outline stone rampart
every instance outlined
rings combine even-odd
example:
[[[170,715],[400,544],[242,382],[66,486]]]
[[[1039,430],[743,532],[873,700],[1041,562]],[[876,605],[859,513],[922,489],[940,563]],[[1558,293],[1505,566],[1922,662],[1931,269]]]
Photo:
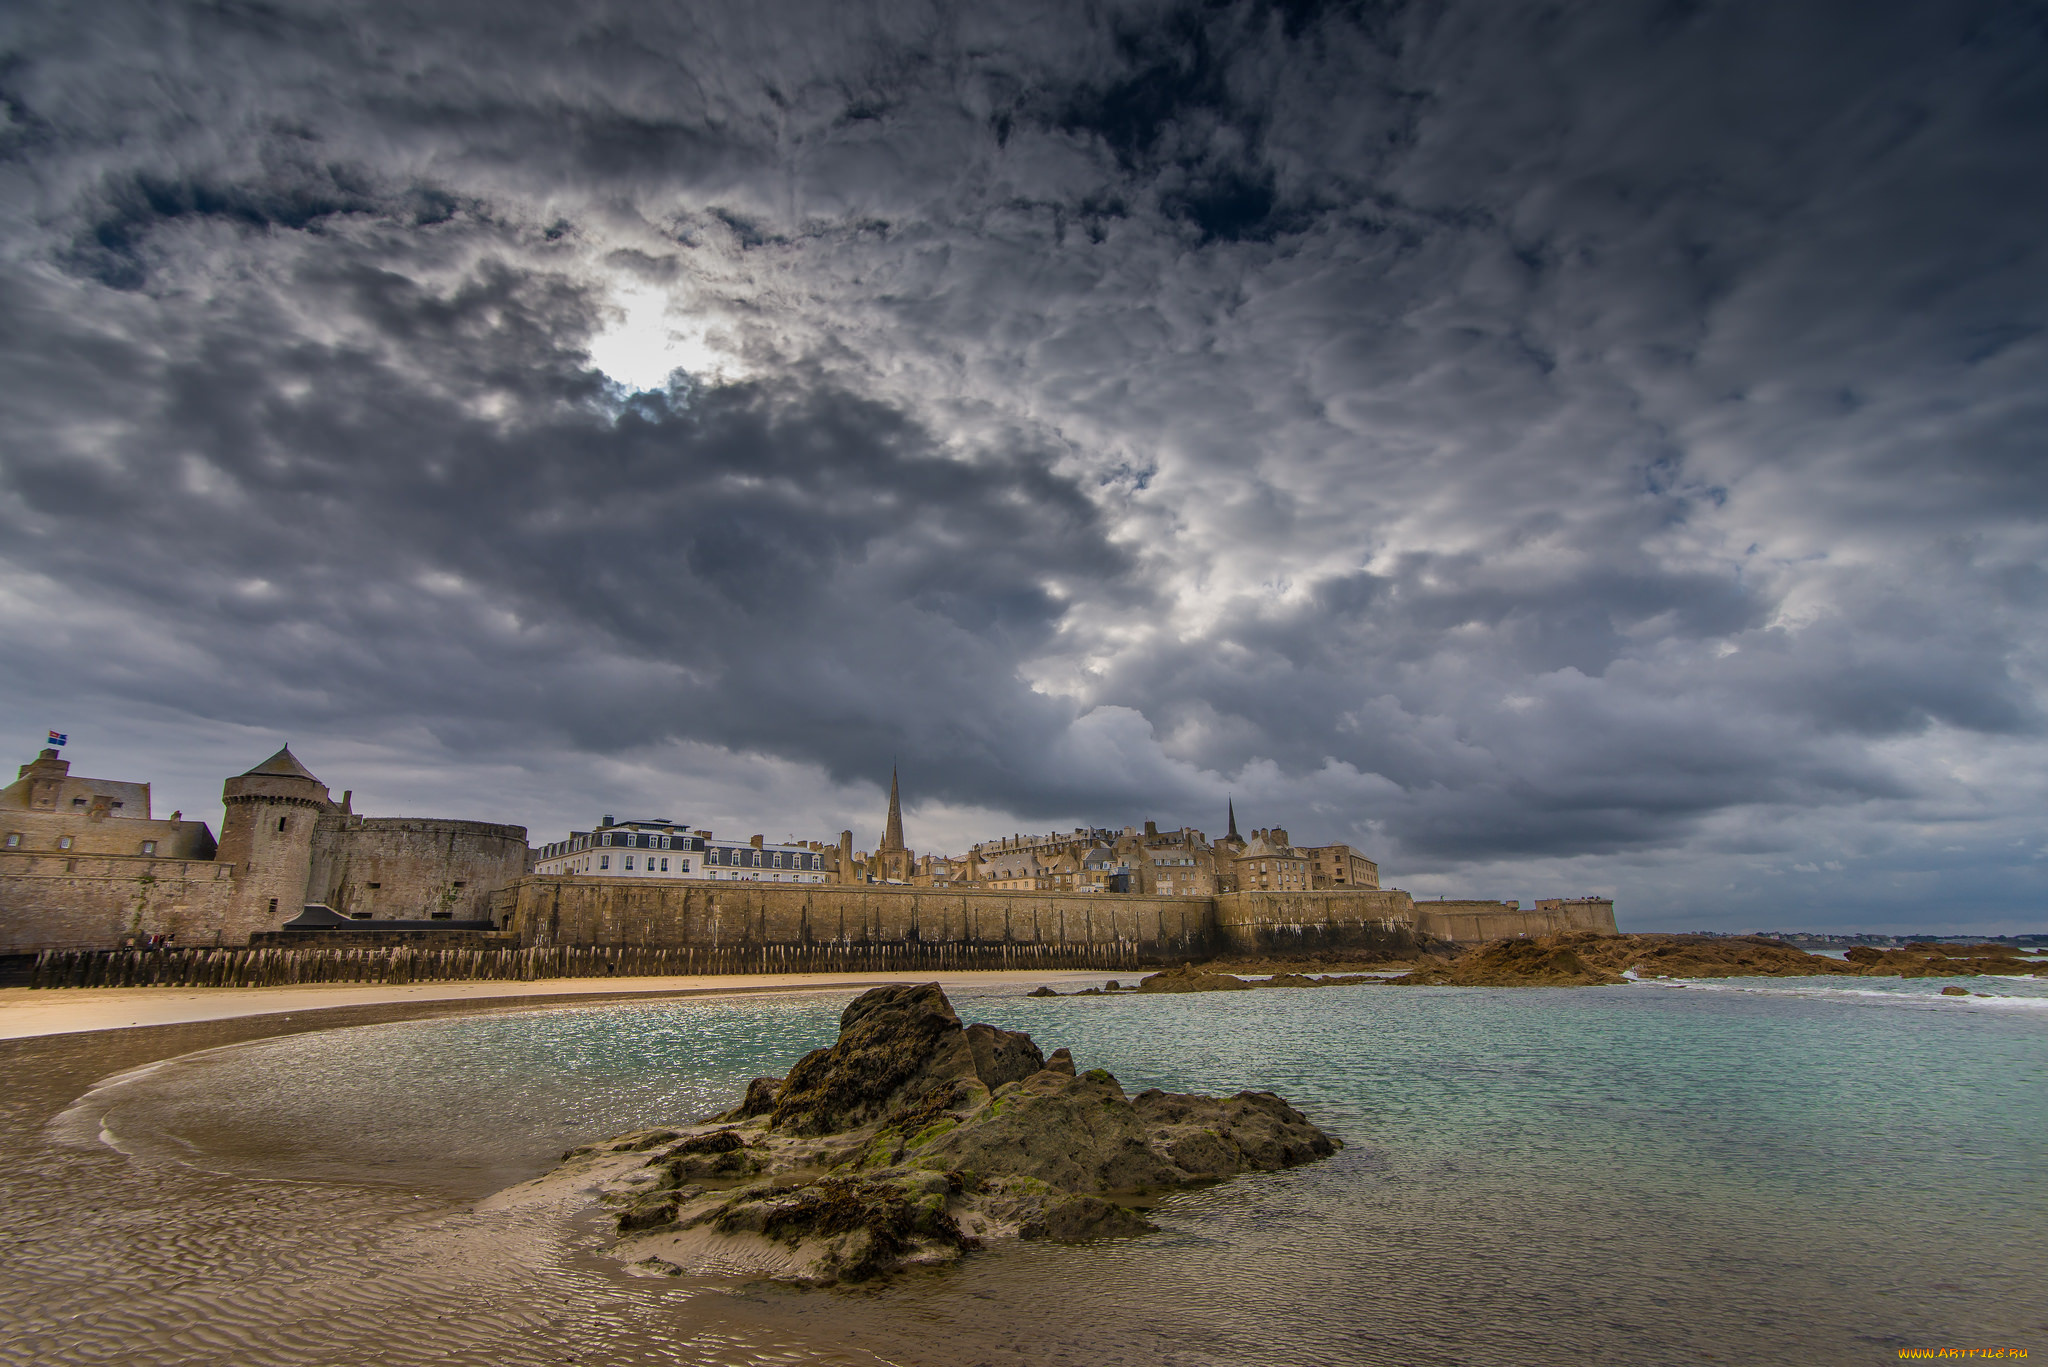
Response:
[[[1206,953],[1212,942],[1213,912],[1209,898],[695,881],[660,884],[620,878],[534,876],[517,883],[509,927],[529,946],[609,945],[716,950],[770,946],[803,947],[803,957],[825,968],[874,946],[948,946],[945,962],[962,967],[1018,961],[1014,949],[1028,945],[1112,967],[1174,961]]]
[[[328,812],[314,826],[306,900],[320,902],[351,918],[365,914],[373,921],[427,919],[478,920],[490,917],[492,894],[526,875],[528,851],[524,827],[473,821],[430,818],[378,818]]]
[[[1216,933],[1219,948],[1230,952],[1282,956],[1339,952],[1402,954],[1418,946],[1413,902],[1408,893],[1395,889],[1272,892],[1254,891],[1219,894],[1214,900]]]
[[[1515,902],[1431,900],[1414,903],[1417,928],[1431,936],[1463,943],[1478,943],[1506,937],[1532,937],[1577,930],[1608,934],[1617,933],[1612,900],[1589,898],[1581,899],[1550,899],[1538,901],[1534,909],[1523,909]]]
[[[167,936],[180,945],[220,944],[236,893],[231,865],[213,861],[113,855],[0,854],[0,953],[106,949],[142,937]]]

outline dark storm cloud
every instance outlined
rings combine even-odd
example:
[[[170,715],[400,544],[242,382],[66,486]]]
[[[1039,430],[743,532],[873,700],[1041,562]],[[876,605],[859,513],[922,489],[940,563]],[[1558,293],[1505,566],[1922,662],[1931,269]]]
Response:
[[[159,682],[185,708],[288,720],[311,699],[329,726],[402,710],[501,748],[550,732],[610,752],[678,736],[818,761],[837,777],[870,777],[896,753],[971,793],[1011,781],[1062,787],[1029,760],[1072,720],[1073,708],[1033,695],[1015,679],[1015,658],[1045,647],[1061,611],[1038,584],[1049,573],[1084,577],[1114,594],[1128,559],[1106,542],[1100,512],[1028,447],[948,454],[903,413],[800,378],[622,397],[558,344],[588,326],[589,302],[565,282],[488,263],[438,293],[384,268],[323,257],[291,284],[300,305],[364,322],[377,347],[316,345],[253,313],[232,313],[184,344],[151,386],[161,405],[96,463],[59,451],[21,451],[10,464],[8,544],[47,573],[94,584],[236,669]],[[453,381],[467,391],[516,386],[521,420],[480,417],[444,392]],[[21,363],[63,326],[47,315],[9,341]],[[117,649],[83,667],[121,673],[133,666]],[[104,548],[118,534],[125,554],[109,563]]]
[[[1845,870],[1813,906],[1884,895],[1911,858],[2012,871],[2040,777],[2048,272],[2044,28],[2028,6],[1161,4],[1097,6],[131,6],[19,8],[0,37],[0,305],[7,370],[0,524],[19,695],[75,693],[344,735],[404,721],[463,758],[630,754],[670,739],[774,758],[850,783],[904,758],[932,797],[1003,818],[1206,821],[1226,789],[1274,819],[1434,871],[1554,868],[1671,909],[1704,867],[1745,906],[1794,867]],[[683,298],[743,375],[633,397],[587,357],[629,286]]]

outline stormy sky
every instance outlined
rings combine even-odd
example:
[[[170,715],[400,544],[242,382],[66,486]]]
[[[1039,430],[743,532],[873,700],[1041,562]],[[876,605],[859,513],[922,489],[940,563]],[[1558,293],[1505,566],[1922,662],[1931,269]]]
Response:
[[[1418,896],[1614,895],[1624,927],[2040,930],[2044,900],[2044,434],[2048,428],[2048,17],[2033,3],[1503,3],[276,3],[11,4],[0,26],[0,712],[22,762],[55,727],[81,773],[154,781],[157,804],[218,820],[218,782],[285,742],[359,810],[519,821],[541,842],[607,813],[872,844],[892,761],[902,767],[915,847],[1077,824],[1241,822],[1359,846]]]

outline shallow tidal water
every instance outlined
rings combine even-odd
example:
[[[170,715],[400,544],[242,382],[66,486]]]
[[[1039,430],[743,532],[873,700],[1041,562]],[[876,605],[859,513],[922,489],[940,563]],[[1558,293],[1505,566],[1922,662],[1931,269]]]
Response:
[[[593,1255],[593,1226],[469,1213],[468,1202],[546,1169],[569,1143],[708,1113],[832,1036],[849,993],[617,1004],[336,1029],[191,1054],[106,1081],[48,1127],[56,1143],[122,1157],[135,1240],[177,1238],[176,1276],[91,1329],[35,1323],[30,1360],[160,1362],[792,1362],[1210,1364],[1897,1361],[1900,1348],[2048,1346],[2048,983],[1980,978],[1962,984],[1992,997],[1940,998],[1945,980],[1766,980],[1568,990],[1358,988],[1075,1000],[954,992],[960,1015],[1021,1029],[1140,1090],[1275,1089],[1347,1144],[1334,1160],[1168,1197],[1153,1214],[1161,1234],[1088,1246],[1002,1245],[954,1267],[851,1293],[636,1277]],[[206,1332],[165,1332],[179,1313],[204,1319]]]

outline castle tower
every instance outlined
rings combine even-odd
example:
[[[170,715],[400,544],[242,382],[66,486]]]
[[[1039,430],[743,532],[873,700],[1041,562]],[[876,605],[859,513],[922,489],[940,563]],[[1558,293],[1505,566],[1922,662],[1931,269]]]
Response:
[[[60,794],[69,771],[69,762],[61,759],[57,748],[42,749],[35,761],[18,767],[18,780],[8,791],[23,789],[21,806],[33,811],[56,811]]]
[[[223,943],[244,943],[251,932],[274,929],[300,914],[308,898],[315,821],[332,807],[327,788],[286,747],[241,775],[227,779],[223,788],[225,815],[216,859],[233,864],[237,886],[233,911],[224,930]]]
[[[886,881],[909,882],[915,873],[915,855],[905,846],[897,773],[892,765],[890,797],[883,839],[875,854],[875,865],[879,877]]]

